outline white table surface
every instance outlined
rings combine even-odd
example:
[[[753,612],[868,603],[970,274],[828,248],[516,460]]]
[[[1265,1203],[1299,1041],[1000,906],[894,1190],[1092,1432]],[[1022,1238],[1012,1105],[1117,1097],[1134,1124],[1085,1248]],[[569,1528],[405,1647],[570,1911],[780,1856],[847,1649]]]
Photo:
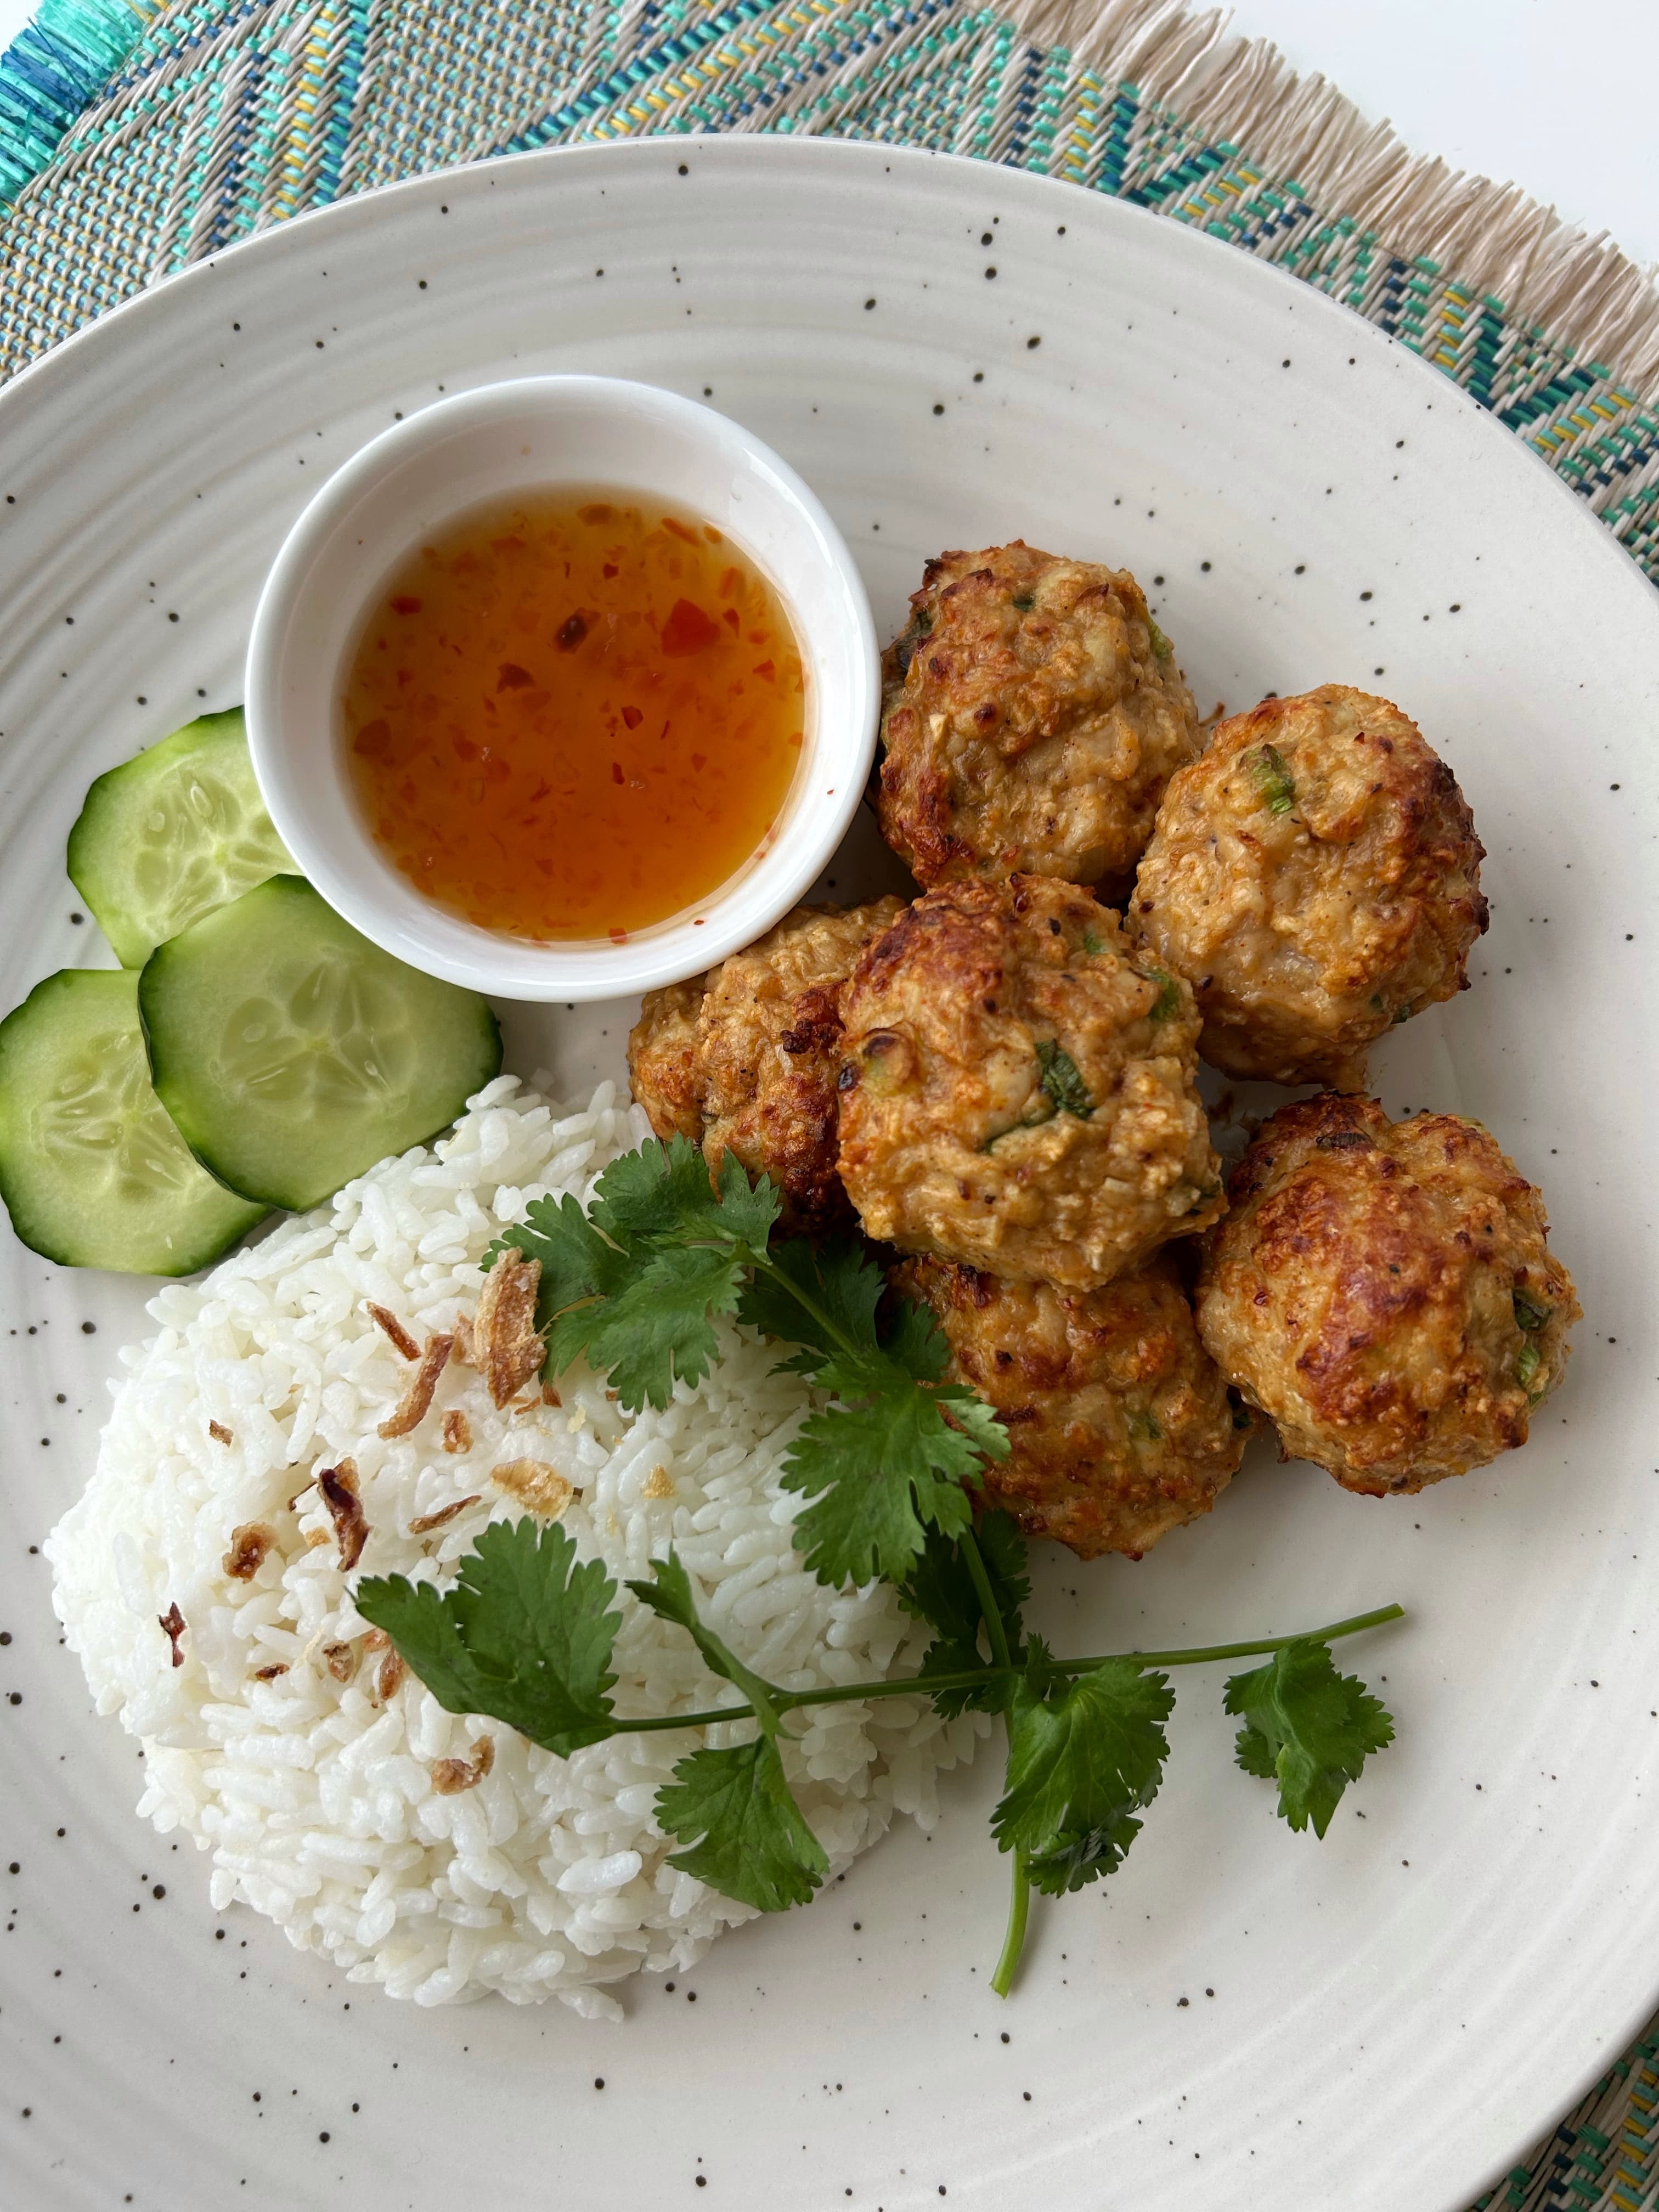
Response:
[[[1389,118],[1410,145],[1475,171],[1518,183],[1571,219],[1608,232],[1641,261],[1659,261],[1659,163],[1652,155],[1656,95],[1659,94],[1659,6],[1652,0],[1604,0],[1592,11],[1580,0],[1242,0],[1233,20],[1239,32],[1273,38],[1297,67],[1324,72],[1370,115]],[[0,48],[28,21],[39,0],[0,0]]]

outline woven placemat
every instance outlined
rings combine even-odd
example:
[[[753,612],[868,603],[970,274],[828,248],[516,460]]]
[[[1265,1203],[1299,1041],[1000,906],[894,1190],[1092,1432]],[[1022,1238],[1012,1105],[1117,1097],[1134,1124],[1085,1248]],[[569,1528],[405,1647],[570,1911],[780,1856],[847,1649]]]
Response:
[[[349,192],[443,166],[540,146],[694,129],[833,133],[952,151],[1059,176],[1198,225],[1296,273],[1431,360],[1543,455],[1659,581],[1659,293],[1609,241],[1577,233],[1519,193],[1413,155],[1320,78],[1297,78],[1269,46],[1229,38],[1220,14],[1194,15],[1178,0],[1018,0],[1002,9],[953,0],[46,0],[37,25],[0,62],[0,380],[115,302],[236,238]],[[1485,2203],[1508,2212],[1659,2212],[1659,2019],[1628,2055]]]

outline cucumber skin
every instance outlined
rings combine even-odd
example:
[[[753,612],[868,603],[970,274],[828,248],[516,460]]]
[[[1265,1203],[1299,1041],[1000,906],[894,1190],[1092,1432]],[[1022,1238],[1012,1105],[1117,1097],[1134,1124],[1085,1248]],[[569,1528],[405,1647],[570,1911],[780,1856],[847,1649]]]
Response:
[[[407,966],[371,944],[334,912],[304,878],[276,876],[208,915],[153,951],[138,977],[139,1014],[156,1093],[194,1157],[225,1188],[264,1206],[308,1212],[384,1159],[434,1139],[460,1116],[467,1098],[499,1074],[503,1050],[499,1022],[482,997]],[[353,1154],[353,1164],[329,1179],[297,1180],[295,1172],[273,1159],[266,1168],[234,1152],[222,1130],[236,1118],[234,1103],[200,1068],[200,1038],[189,1034],[189,1017],[175,1024],[171,1008],[200,996],[191,980],[204,958],[249,973],[246,957],[225,942],[244,932],[252,919],[268,930],[278,956],[307,930],[356,946],[374,966],[411,979],[416,988],[477,1022],[477,1053],[444,1102],[444,1110],[386,1125]]]
[[[113,994],[111,985],[127,986],[135,1012],[135,1047],[143,1048],[136,1020],[137,975],[131,970],[61,970],[36,986],[23,1003],[0,1022],[0,1193],[20,1242],[56,1265],[118,1273],[178,1277],[192,1274],[218,1260],[264,1218],[268,1210],[220,1187],[201,1196],[219,1199],[199,1239],[171,1255],[151,1245],[137,1257],[130,1245],[118,1256],[93,1238],[83,1240],[75,1232],[86,1225],[80,1216],[69,1231],[45,1218],[46,1212],[30,1197],[25,1091],[38,1028],[60,1000]]]
[[[108,886],[102,863],[107,826],[112,816],[118,829],[135,783],[148,768],[150,775],[204,745],[217,746],[234,738],[246,746],[244,709],[237,707],[198,718],[96,778],[89,787],[66,844],[66,872],[125,968],[140,969],[156,945],[147,932],[129,921],[121,892]]]

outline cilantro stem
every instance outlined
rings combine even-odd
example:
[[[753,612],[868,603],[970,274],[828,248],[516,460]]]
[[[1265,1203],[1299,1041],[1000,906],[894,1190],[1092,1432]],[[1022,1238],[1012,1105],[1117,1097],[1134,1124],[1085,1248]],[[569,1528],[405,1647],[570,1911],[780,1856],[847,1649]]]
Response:
[[[1030,1884],[1024,1852],[1016,1850],[1012,1856],[1010,1905],[1004,1945],[990,1984],[996,1994],[1006,1998],[1011,1988],[1023,1948],[1030,1909]],[[973,1582],[998,1672],[1011,1678],[1015,1674],[1006,1629],[972,1527],[969,1527],[959,1538],[959,1550]],[[1012,1744],[1012,1725],[1005,1713],[1005,1726]]]
[[[1029,1916],[1030,1889],[1023,1851],[1014,1853],[1014,1879],[1004,1946],[991,1979],[990,1987],[1000,1998],[1009,1996],[1023,1950]]]
[[[1404,1617],[1405,1607],[1395,1602],[1320,1627],[1269,1638],[1187,1649],[1111,1655],[1127,1658],[1142,1666],[1170,1666],[1205,1663],[1243,1656],[1272,1654],[1295,1642],[1310,1640],[1328,1643]],[[1104,1662],[1101,1659],[1055,1661],[1056,1670],[1065,1672],[1081,1671]]]
[[[1404,1608],[1396,1602],[1325,1626],[1269,1638],[1201,1647],[1101,1655],[1051,1661],[1054,1673],[1067,1674],[1086,1672],[1115,1658],[1147,1668],[1205,1664],[1250,1656],[1269,1656],[1291,1644],[1306,1640],[1327,1644],[1404,1618]],[[833,1686],[802,1692],[774,1691],[770,1700],[776,1713],[806,1706],[877,1699],[981,1686],[988,1680],[1015,1678],[1023,1671],[1012,1664],[996,1663],[975,1669]],[[686,1714],[617,1719],[615,1733],[644,1733],[690,1728],[754,1717],[754,1707],[744,1700],[725,1707]]]
[[[746,1244],[738,1244],[735,1256],[786,1291],[849,1359],[857,1360],[860,1356],[860,1348],[811,1296],[784,1270]]]
[[[1006,1632],[979,1547],[971,1527],[964,1530],[958,1540],[960,1553],[969,1570],[980,1604],[992,1650],[994,1667],[1000,1672],[1014,1672]]]

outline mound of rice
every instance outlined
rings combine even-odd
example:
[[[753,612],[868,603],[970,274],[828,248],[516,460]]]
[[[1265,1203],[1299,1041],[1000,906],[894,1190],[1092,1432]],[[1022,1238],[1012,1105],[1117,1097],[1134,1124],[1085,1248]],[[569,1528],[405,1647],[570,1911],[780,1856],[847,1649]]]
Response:
[[[245,1902],[362,1981],[428,2005],[496,1992],[521,2003],[556,1996],[588,2016],[621,2016],[604,1987],[641,1968],[684,1969],[749,1911],[671,1867],[652,1802],[696,1732],[622,1736],[561,1761],[491,1719],[452,1717],[375,1642],[356,1612],[333,1523],[309,1475],[352,1457],[370,1532],[356,1571],[447,1580],[484,1524],[525,1510],[490,1478],[507,1462],[539,1461],[574,1486],[562,1525],[620,1583],[675,1543],[711,1625],[749,1664],[792,1688],[909,1672],[926,1638],[885,1586],[832,1593],[804,1571],[790,1540],[798,1500],[779,1488],[779,1463],[809,1400],[760,1340],[729,1328],[714,1375],[660,1412],[627,1417],[585,1369],[561,1379],[561,1403],[497,1411],[477,1371],[452,1361],[419,1427],[392,1442],[377,1434],[414,1370],[365,1309],[380,1303],[420,1342],[476,1309],[485,1246],[543,1193],[586,1194],[603,1165],[647,1133],[609,1084],[570,1113],[504,1077],[480,1094],[449,1139],[382,1165],[192,1285],[168,1285],[149,1306],[161,1333],[128,1352],[91,1485],[48,1540],[58,1612],[102,1713],[117,1713],[148,1752],[140,1813],[212,1852],[214,1906]],[[799,1713],[789,1778],[836,1872],[880,1837],[896,1812],[933,1821],[936,1771],[970,1754],[976,1723],[941,1723],[923,1699],[897,1698]],[[653,1715],[730,1701],[684,1635],[621,1593],[617,1709]],[[264,1522],[277,1540],[249,1580],[227,1570],[233,1531]],[[444,1414],[464,1413],[471,1443],[446,1450]],[[178,1666],[161,1620],[175,1604],[184,1620]],[[470,1500],[437,1528],[416,1525]]]

